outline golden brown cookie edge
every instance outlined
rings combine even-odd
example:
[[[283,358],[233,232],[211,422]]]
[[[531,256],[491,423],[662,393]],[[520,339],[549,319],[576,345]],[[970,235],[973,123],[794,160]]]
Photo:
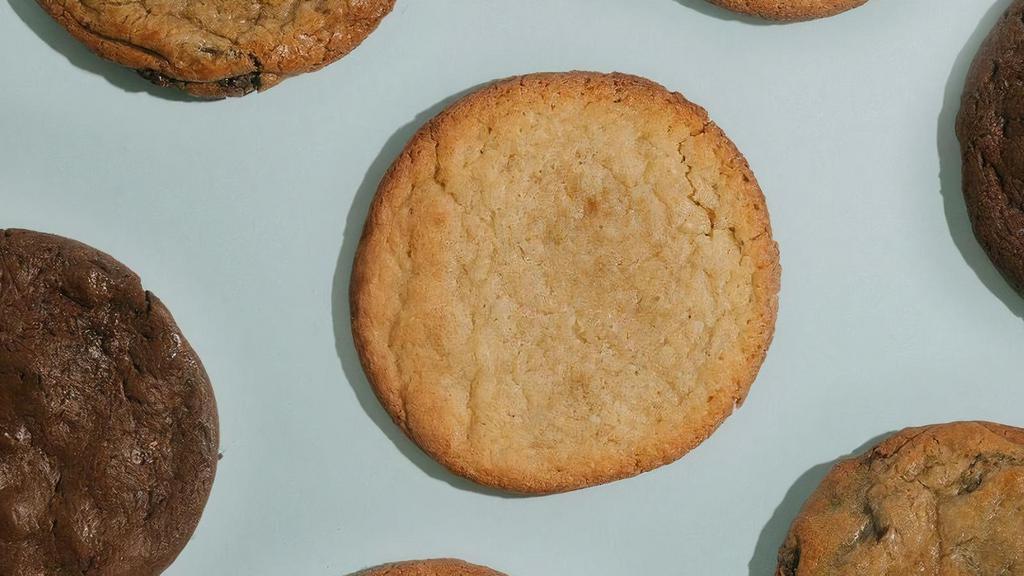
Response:
[[[353,337],[363,368],[376,395],[393,420],[420,448],[450,471],[484,486],[521,494],[546,494],[566,492],[632,477],[676,461],[708,438],[745,399],[763,363],[774,334],[781,277],[778,248],[773,238],[765,198],[745,158],[721,129],[710,120],[704,109],[649,79],[626,74],[574,71],[530,74],[500,80],[467,95],[426,123],[413,137],[383,178],[370,208],[356,255],[350,290]],[[401,183],[412,178],[417,158],[433,153],[434,134],[464,115],[472,115],[472,109],[502,96],[508,88],[530,82],[567,82],[581,79],[621,83],[647,92],[647,97],[660,99],[688,114],[698,117],[729,154],[721,164],[734,164],[748,183],[746,200],[755,208],[748,213],[762,233],[750,241],[758,261],[753,288],[758,300],[757,328],[747,332],[747,378],[736,384],[733,395],[720,395],[709,411],[707,421],[698,426],[699,432],[679,440],[662,455],[609,466],[597,473],[577,474],[566,471],[557,477],[537,478],[532,475],[497,475],[478,470],[447,451],[442,435],[408,427],[403,401],[372,344],[365,336],[369,329],[367,308],[373,308],[372,297],[364,288],[372,271],[371,265],[379,256],[379,247],[370,247],[382,222],[381,209]]]
[[[501,573],[487,567],[452,558],[440,558],[440,559],[406,561],[386,564],[368,569],[358,573],[356,576],[421,576],[425,571],[432,576],[506,576]]]
[[[894,456],[905,446],[921,435],[934,431],[939,431],[948,434],[967,434],[980,427],[992,434],[1013,443],[1024,445],[1024,429],[988,421],[957,421],[953,422],[912,427],[897,432],[861,453],[840,460],[833,466],[807,499],[791,526],[779,551],[775,576],[796,576],[798,572],[793,571],[799,564],[801,548],[806,545],[807,538],[801,537],[808,519],[825,513],[832,505],[829,495],[838,485],[852,481],[877,459],[885,459]]]
[[[796,8],[779,2],[760,0],[707,0],[711,3],[731,11],[779,22],[796,22],[814,20],[834,16],[864,5],[869,0],[823,0],[820,6],[816,8]]]
[[[166,60],[142,48],[94,33],[76,19],[56,0],[36,0],[40,7],[77,40],[99,57],[133,70],[149,82],[159,87],[178,89],[196,98],[209,100],[243,96],[259,91],[264,91],[291,77],[319,70],[345,57],[361,45],[393,9],[397,0],[380,0],[386,4],[381,17],[362,27],[358,34],[350,35],[350,40],[331,49],[327,57],[321,60],[294,65],[281,70],[265,71],[254,61],[251,69],[242,74],[226,72],[206,78],[182,78],[167,66]]]

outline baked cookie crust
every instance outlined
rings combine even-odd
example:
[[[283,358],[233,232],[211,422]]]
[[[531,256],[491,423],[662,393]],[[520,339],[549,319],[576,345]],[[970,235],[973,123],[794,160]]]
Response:
[[[73,35],[100,56],[139,71],[142,76],[158,85],[176,87],[202,99],[240,96],[272,87],[287,77],[316,70],[345,56],[363,41],[392,9],[395,0],[256,0],[252,2],[233,0],[136,0],[125,2],[114,0],[38,0],[41,6]]]
[[[963,164],[963,193],[975,235],[990,259],[1016,290],[1024,295],[1024,0],[1014,2],[993,30],[979,52],[968,75],[956,128],[961,147]]]
[[[628,477],[674,461],[708,437],[745,398],[772,341],[781,271],[763,196],[743,156],[700,107],[648,80],[626,75],[574,72],[532,75],[504,80],[469,96],[429,122],[413,138],[382,181],[370,211],[355,262],[351,292],[354,339],[366,373],[385,409],[418,445],[453,472],[485,485],[522,493],[561,492]]]
[[[218,460],[218,424],[214,396],[202,364],[161,302],[143,289],[137,276],[110,256],[66,238],[19,230],[0,230],[0,575],[72,574],[149,576],[159,574],[175,559],[195,530],[211,488]]]
[[[751,15],[770,20],[785,22],[813,20],[833,16],[864,5],[868,0],[707,0],[712,3],[732,11]]]
[[[362,572],[357,576],[504,576],[504,575],[488,568],[453,559],[437,559],[433,560],[411,561],[390,564],[374,568]]]
[[[777,576],[884,576],[900,574],[952,574],[1019,575],[1024,573],[1024,525],[1020,512],[1024,509],[1024,430],[986,422],[964,422],[904,430],[862,455],[838,464],[815,491],[794,523],[781,551]]]

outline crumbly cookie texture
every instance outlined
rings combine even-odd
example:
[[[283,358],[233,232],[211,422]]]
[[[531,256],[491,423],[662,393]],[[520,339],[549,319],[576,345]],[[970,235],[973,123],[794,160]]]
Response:
[[[961,145],[963,164],[963,193],[976,237],[994,264],[1020,293],[1024,295],[1024,0],[1018,0],[1011,5],[982,47],[969,73],[957,123],[957,132]]]
[[[26,231],[0,230],[0,574],[15,576],[88,574],[100,576],[160,574],[175,558],[195,529],[212,485],[218,457],[218,428],[214,397],[204,369],[158,298],[143,290],[138,277],[113,258],[72,240]]]
[[[833,16],[863,5],[868,0],[708,0],[712,3],[736,12],[752,15],[766,19],[785,22],[810,20]]]
[[[903,430],[862,456],[838,464],[811,497],[794,524],[780,554],[778,576],[852,576],[953,575],[1020,576],[1024,570],[1024,430],[985,422],[966,422]]]
[[[390,564],[378,567],[362,572],[357,576],[504,576],[504,575],[488,568],[453,559],[438,559],[434,560],[413,561]]]
[[[199,97],[212,98],[243,95],[272,87],[284,78],[318,69],[346,55],[374,30],[380,21],[393,8],[394,0],[128,0],[38,0],[47,11],[77,38],[100,56],[137,70],[147,79],[159,85],[176,87]]]
[[[780,270],[764,198],[744,158],[701,108],[647,80],[623,74],[573,73],[532,75],[505,80],[469,96],[428,123],[414,137],[383,180],[369,214],[357,257],[351,289],[354,336],[365,370],[386,410],[414,441],[452,471],[485,485],[528,494],[564,491],[631,476],[675,460],[704,440],[742,402],[763,360],[774,330]]]

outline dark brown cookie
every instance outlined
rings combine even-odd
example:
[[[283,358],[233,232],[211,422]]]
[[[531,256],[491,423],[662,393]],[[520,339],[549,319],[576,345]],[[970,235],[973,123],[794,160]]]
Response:
[[[957,122],[957,133],[960,140],[963,160],[963,192],[976,237],[995,265],[1017,290],[1024,293],[1024,0],[1018,0],[1012,4],[983,45],[969,73]]]
[[[833,16],[865,4],[868,0],[708,0],[712,3],[733,11],[747,14],[770,20],[783,22],[802,21]]]
[[[837,464],[809,500],[793,525],[780,554],[777,576],[839,576],[952,575],[1019,576],[1024,574],[1024,430],[986,422],[964,422],[903,430],[863,455]]]
[[[412,561],[389,564],[371,569],[360,573],[359,576],[504,576],[504,575],[488,568],[453,559],[437,559],[433,560]]]
[[[120,576],[158,575],[174,560],[196,527],[211,488],[218,457],[218,428],[214,395],[203,366],[158,298],[143,289],[137,276],[110,256],[69,239],[28,231],[0,230],[0,574],[7,576],[67,575]]]
[[[139,0],[128,2],[113,0],[38,0],[41,5],[72,34],[100,56],[137,70],[146,78],[159,85],[177,87],[199,97],[216,98],[242,95],[269,88],[287,77],[318,69],[346,55],[374,30],[380,21],[393,8],[394,0],[258,0],[251,2],[232,0],[195,0],[181,1]]]

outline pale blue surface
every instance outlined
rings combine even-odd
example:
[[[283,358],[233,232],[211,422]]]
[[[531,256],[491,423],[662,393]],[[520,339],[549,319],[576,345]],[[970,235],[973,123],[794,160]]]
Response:
[[[404,0],[356,54],[318,73],[292,79],[263,95],[215,103],[187,103],[153,95],[130,73],[95,59],[68,38],[29,0],[0,0],[0,227],[26,227],[67,235],[106,250],[135,269],[170,308],[209,369],[220,405],[224,457],[210,503],[195,538],[168,574],[172,576],[226,574],[343,576],[365,566],[401,558],[453,555],[493,565],[516,576],[730,575],[771,576],[776,548],[797,508],[829,462],[883,433],[909,425],[983,417],[1023,426],[1024,303],[997,277],[970,236],[959,194],[959,159],[951,127],[965,70],[982,35],[1009,0],[881,0],[836,19],[789,26],[750,25],[694,0]],[[422,456],[390,425],[370,395],[353,355],[343,298],[355,242],[375,184],[413,129],[450,96],[493,79],[529,71],[575,69],[622,70],[652,77],[705,106],[748,157],[767,195],[785,267],[779,333],[748,403],[709,441],[680,462],[639,478],[566,495],[512,500],[468,489]]]

